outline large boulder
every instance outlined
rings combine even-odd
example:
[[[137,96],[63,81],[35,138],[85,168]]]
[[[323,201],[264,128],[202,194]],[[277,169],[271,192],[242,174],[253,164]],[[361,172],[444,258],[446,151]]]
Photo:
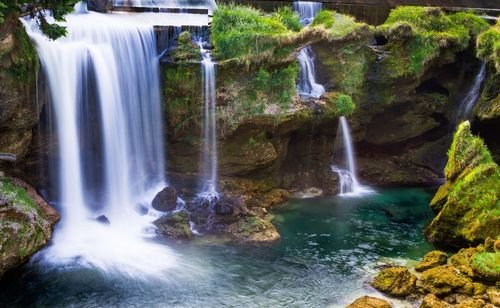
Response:
[[[488,150],[481,139],[471,134],[470,123],[467,121],[460,124],[454,136],[453,142],[449,151],[449,156],[445,171],[446,182],[441,186],[431,202],[431,207],[438,214],[425,229],[425,234],[430,241],[449,245],[464,246],[483,242],[487,237],[496,238],[500,233],[500,216],[498,212],[500,208],[500,170],[498,166],[493,160]]]
[[[190,228],[189,221],[189,217],[187,212],[183,211],[178,211],[178,212],[167,214],[161,217],[152,223],[157,227],[157,233],[167,238],[178,240],[188,240],[192,238],[193,234]]]
[[[470,278],[460,273],[458,269],[450,265],[443,265],[429,269],[424,272],[421,277],[421,286],[426,292],[434,294],[438,296],[446,295],[452,293],[457,293],[470,295],[474,294],[474,286]]]
[[[500,281],[500,252],[482,252],[474,255],[472,258],[471,266],[475,276],[483,280],[488,281],[495,282]]]
[[[438,250],[434,250],[426,254],[421,262],[420,262],[415,266],[415,270],[419,272],[422,272],[428,269],[445,264],[446,264],[447,260],[447,255],[443,252]]]
[[[271,244],[279,240],[280,236],[273,224],[267,220],[256,216],[247,216],[240,219],[236,222],[227,226],[225,231],[229,234],[233,241],[244,244],[259,245],[264,245]]]
[[[166,187],[157,194],[152,201],[152,207],[157,210],[165,212],[174,210],[177,206],[177,201],[178,197],[176,189],[170,186],[169,186],[167,187]]]
[[[53,225],[59,220],[59,214],[53,209],[38,195],[34,189],[27,184],[17,179],[12,179],[0,178],[0,277],[8,270],[16,267],[27,261],[29,257],[34,254],[45,246],[51,238]]]
[[[391,308],[391,305],[385,300],[374,297],[368,296],[362,296],[346,307],[347,308]]]
[[[372,282],[372,286],[378,290],[393,296],[403,297],[411,294],[414,292],[417,279],[414,275],[410,273],[408,269],[404,267],[389,267],[391,268],[386,268],[379,272]]]

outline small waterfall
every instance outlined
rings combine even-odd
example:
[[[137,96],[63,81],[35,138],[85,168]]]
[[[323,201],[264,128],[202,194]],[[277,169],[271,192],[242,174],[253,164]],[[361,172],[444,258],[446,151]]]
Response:
[[[202,189],[198,196],[200,199],[208,200],[209,204],[213,204],[219,198],[219,194],[217,184],[217,129],[216,106],[216,65],[211,56],[210,50],[205,48],[203,39],[199,38],[197,40],[202,56],[203,91],[204,105],[204,123],[203,127],[204,143],[202,158],[202,170],[201,185]]]
[[[351,138],[349,126],[346,118],[343,115],[339,120],[339,125],[337,133],[335,150],[334,155],[334,161],[338,160],[336,156],[342,156],[343,159],[342,166],[336,165],[331,166],[332,171],[336,172],[339,178],[339,191],[341,196],[359,196],[367,193],[371,193],[374,191],[369,188],[360,184],[357,178],[357,172],[354,147]],[[342,146],[343,150],[341,154],[340,151],[339,141],[342,140]]]
[[[293,1],[293,9],[297,12],[298,12],[301,19],[302,24],[305,26],[310,24],[313,20],[317,14],[322,8],[322,3],[320,2],[295,1],[294,3]]]
[[[50,92],[51,107],[55,112],[56,135],[59,148],[59,180],[57,184],[58,205],[61,211],[61,222],[56,230],[52,244],[44,253],[45,261],[56,264],[69,264],[96,267],[107,272],[113,270],[131,275],[156,274],[175,263],[175,258],[167,247],[146,241],[143,236],[150,236],[151,223],[157,216],[150,207],[150,203],[157,191],[166,185],[164,165],[165,159],[162,128],[159,61],[153,24],[136,21],[133,16],[116,18],[107,15],[89,12],[79,6],[78,13],[66,17],[67,36],[51,41],[42,34],[35,20],[27,19],[22,20],[29,35],[36,45],[42,68],[48,81]],[[95,218],[104,214],[109,220],[109,225],[97,222]],[[141,215],[137,210],[138,205],[149,209],[149,214]]]
[[[299,93],[302,98],[318,98],[325,93],[324,87],[316,82],[316,75],[314,61],[315,57],[313,52],[310,46],[306,46],[300,51],[298,55],[298,59],[300,66],[300,73],[299,78],[298,89]]]
[[[459,103],[459,108],[457,112],[456,120],[457,126],[460,121],[469,119],[472,111],[475,105],[478,100],[481,93],[481,87],[485,77],[486,73],[486,67],[485,63],[482,63],[480,68],[477,73],[474,79],[470,88],[465,96]]]

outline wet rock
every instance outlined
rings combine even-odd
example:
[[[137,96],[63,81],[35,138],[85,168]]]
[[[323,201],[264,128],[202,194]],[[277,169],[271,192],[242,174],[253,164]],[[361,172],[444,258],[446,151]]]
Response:
[[[280,239],[280,236],[276,229],[272,223],[264,219],[260,218],[256,216],[247,216],[230,225],[226,228],[226,232],[231,236],[234,241],[239,243],[246,244],[264,244],[270,244]]]
[[[0,277],[8,270],[14,268],[25,262],[30,257],[45,246],[51,238],[53,225],[59,220],[59,216],[57,212],[46,203],[36,192],[32,187],[20,180],[16,179],[1,178],[0,181]]]
[[[362,296],[346,307],[347,308],[390,308],[391,306],[388,302],[382,299],[374,297],[368,296]]]
[[[157,194],[154,198],[152,202],[152,207],[157,210],[165,212],[174,210],[177,206],[177,200],[178,198],[176,189],[170,186],[166,187]]]
[[[97,222],[108,225],[110,224],[110,221],[107,216],[103,215],[101,215],[96,218],[96,220]]]
[[[152,223],[157,227],[157,233],[167,238],[178,240],[188,240],[192,238],[193,234],[190,228],[189,221],[189,217],[187,212],[183,211],[178,211],[178,212],[167,214],[161,217]]]
[[[490,302],[494,305],[496,306],[500,306],[500,291],[499,287],[491,287],[487,289],[486,293]]]
[[[474,295],[474,286],[471,279],[461,273],[456,267],[449,265],[444,265],[436,267],[424,271],[421,277],[421,287],[427,292],[434,294],[438,296],[447,295],[453,292],[469,295]]]
[[[408,269],[404,267],[392,267],[381,270],[377,275],[372,282],[372,286],[378,290],[385,293],[389,294],[393,296],[403,297],[409,295],[413,293],[415,289],[415,284],[417,279],[414,275],[410,273]]]
[[[475,254],[483,251],[482,247],[473,247],[460,249],[458,252],[450,257],[450,264],[457,268],[461,273],[465,274],[470,277],[474,277],[474,273],[471,264],[472,258]]]
[[[420,306],[420,308],[450,308],[453,306],[452,305],[446,302],[439,299],[436,295],[432,294],[427,294],[424,298]]]
[[[415,266],[415,270],[419,272],[422,272],[428,269],[441,265],[446,264],[447,260],[447,254],[441,251],[436,250],[428,253],[424,256],[422,261]]]
[[[443,300],[449,304],[453,304],[453,307],[462,308],[480,308],[484,307],[486,303],[484,299],[478,298],[474,298],[466,295],[460,294],[452,294],[447,296],[443,299]]]

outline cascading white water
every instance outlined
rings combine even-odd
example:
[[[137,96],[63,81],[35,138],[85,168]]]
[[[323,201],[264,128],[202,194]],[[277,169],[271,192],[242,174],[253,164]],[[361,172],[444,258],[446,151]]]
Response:
[[[336,172],[339,178],[339,195],[344,196],[358,196],[372,192],[374,191],[365,186],[361,185],[357,177],[357,172],[354,147],[353,145],[349,127],[347,120],[344,116],[341,116],[339,120],[339,124],[336,141],[336,146],[334,156],[337,156],[340,150],[339,141],[342,140],[343,155],[345,168],[343,168],[336,165],[331,166],[332,171]]]
[[[204,106],[204,123],[203,127],[204,139],[203,157],[202,161],[203,175],[201,178],[202,191],[198,194],[198,197],[209,201],[210,204],[214,202],[219,198],[219,194],[217,184],[217,167],[218,163],[217,151],[216,94],[216,65],[211,56],[210,50],[205,49],[203,40],[200,38],[198,41],[202,57],[203,90]]]
[[[300,73],[299,78],[298,89],[299,93],[302,98],[318,98],[325,93],[324,87],[320,84],[316,82],[316,75],[314,61],[314,54],[310,46],[306,46],[300,51],[298,55],[298,59],[300,66]]]
[[[190,8],[207,8],[211,11],[214,11],[217,7],[215,0],[112,0],[113,6],[139,7],[145,7],[168,8],[183,8],[181,9]]]
[[[175,257],[167,247],[146,241],[144,237],[157,215],[151,209],[148,215],[141,216],[136,209],[137,205],[149,206],[156,192],[166,184],[164,176],[164,149],[162,129],[159,64],[153,25],[137,22],[132,18],[116,18],[103,14],[88,12],[79,7],[78,14],[72,14],[66,17],[67,36],[53,41],[44,37],[34,20],[22,20],[28,33],[36,45],[41,64],[49,84],[51,103],[55,113],[60,158],[59,175],[59,203],[61,210],[61,222],[55,233],[53,243],[44,253],[46,261],[58,264],[77,264],[100,268],[106,271],[116,270],[131,275],[157,274],[175,263]],[[102,168],[103,189],[89,188],[87,184],[89,180],[83,170],[83,158],[89,156],[94,149],[83,141],[93,141],[84,133],[90,128],[98,127],[98,136],[92,143],[102,143],[99,148],[102,153],[102,162],[92,162],[93,169]],[[88,96],[94,97],[100,123],[89,123],[82,120],[82,112],[87,111]],[[103,214],[109,219],[110,225],[95,222],[95,217]],[[100,203],[97,209],[86,200],[100,199]],[[93,93],[89,93],[87,84],[94,84]]]
[[[470,88],[464,98],[460,101],[459,108],[457,112],[456,121],[457,125],[461,121],[468,119],[471,115],[471,113],[475,105],[478,100],[481,93],[480,90],[486,74],[486,66],[483,62],[480,68],[477,73]]]
[[[317,14],[322,8],[322,3],[320,2],[294,1],[292,5],[294,10],[299,13],[300,18],[303,25],[307,25],[311,23]]]

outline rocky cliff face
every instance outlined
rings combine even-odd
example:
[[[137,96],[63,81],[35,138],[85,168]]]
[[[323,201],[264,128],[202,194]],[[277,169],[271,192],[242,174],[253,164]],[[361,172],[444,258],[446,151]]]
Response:
[[[15,18],[9,16],[0,27],[0,124],[0,152],[11,153],[20,158],[26,155],[32,138],[32,129],[36,126],[41,108],[41,103],[37,104],[36,93],[36,75],[38,71],[38,61],[35,49],[19,21]]]

